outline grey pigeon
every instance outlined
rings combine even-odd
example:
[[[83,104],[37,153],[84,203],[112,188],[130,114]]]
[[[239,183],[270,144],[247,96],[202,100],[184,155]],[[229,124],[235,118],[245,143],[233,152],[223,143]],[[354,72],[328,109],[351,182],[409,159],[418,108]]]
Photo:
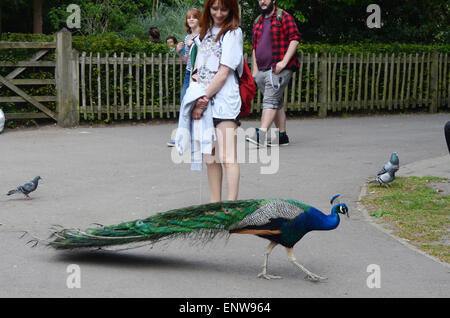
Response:
[[[392,171],[388,171],[383,174],[377,176],[376,179],[373,180],[368,182],[369,184],[372,183],[377,183],[380,185],[384,184],[387,187],[385,188],[389,188],[389,185],[387,185],[395,179],[395,171],[391,170]]]
[[[394,173],[398,171],[399,169],[399,159],[398,154],[397,152],[393,152],[391,155],[390,159],[377,174],[377,176],[379,176],[385,174],[386,172],[393,171]]]
[[[36,176],[32,181],[27,182],[13,190],[10,190],[7,194],[8,196],[17,193],[23,193],[26,197],[27,201],[31,199],[28,194],[36,190],[37,186],[38,186],[38,182],[41,178],[40,176]]]

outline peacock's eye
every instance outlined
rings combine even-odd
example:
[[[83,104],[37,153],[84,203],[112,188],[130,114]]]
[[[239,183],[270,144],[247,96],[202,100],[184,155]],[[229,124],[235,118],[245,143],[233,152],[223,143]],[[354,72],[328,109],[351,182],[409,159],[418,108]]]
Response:
[[[343,206],[340,206],[339,208],[341,213],[344,213],[344,209]]]

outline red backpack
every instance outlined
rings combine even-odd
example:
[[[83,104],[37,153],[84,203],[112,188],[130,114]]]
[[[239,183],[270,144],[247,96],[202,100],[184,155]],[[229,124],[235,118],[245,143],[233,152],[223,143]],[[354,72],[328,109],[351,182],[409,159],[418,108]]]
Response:
[[[242,103],[240,111],[239,117],[248,116],[251,112],[251,104],[256,94],[256,85],[253,78],[251,71],[245,59],[243,59],[243,72],[241,77],[239,77],[236,70],[236,77],[238,80],[241,99]]]

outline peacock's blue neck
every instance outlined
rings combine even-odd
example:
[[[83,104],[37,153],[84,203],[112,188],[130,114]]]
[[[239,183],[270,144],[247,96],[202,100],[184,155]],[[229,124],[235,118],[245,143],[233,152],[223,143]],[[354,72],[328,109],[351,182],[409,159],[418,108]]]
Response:
[[[311,231],[318,230],[331,230],[336,228],[339,224],[339,217],[335,211],[334,207],[330,215],[327,215],[316,209],[312,207],[308,207],[306,211],[293,219],[287,222],[285,222],[281,228],[281,238],[285,245],[286,246],[293,246],[297,242],[307,233]]]
[[[316,230],[330,230],[334,229],[339,225],[340,219],[334,208],[332,209],[331,214],[327,215],[312,206],[309,212],[307,226],[309,231]]]

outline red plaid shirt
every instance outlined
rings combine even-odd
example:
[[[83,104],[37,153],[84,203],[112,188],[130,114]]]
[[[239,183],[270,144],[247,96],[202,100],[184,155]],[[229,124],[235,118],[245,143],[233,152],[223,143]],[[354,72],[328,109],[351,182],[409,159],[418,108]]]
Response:
[[[300,41],[301,34],[300,33],[293,17],[283,9],[282,22],[278,21],[277,16],[278,9],[276,6],[272,18],[271,26],[272,42],[272,68],[283,59],[288,49],[290,42],[294,40]],[[262,32],[264,15],[263,14],[253,26],[252,49],[255,50],[258,45]],[[295,71],[299,68],[300,64],[299,63],[297,52],[296,52],[285,68]]]

